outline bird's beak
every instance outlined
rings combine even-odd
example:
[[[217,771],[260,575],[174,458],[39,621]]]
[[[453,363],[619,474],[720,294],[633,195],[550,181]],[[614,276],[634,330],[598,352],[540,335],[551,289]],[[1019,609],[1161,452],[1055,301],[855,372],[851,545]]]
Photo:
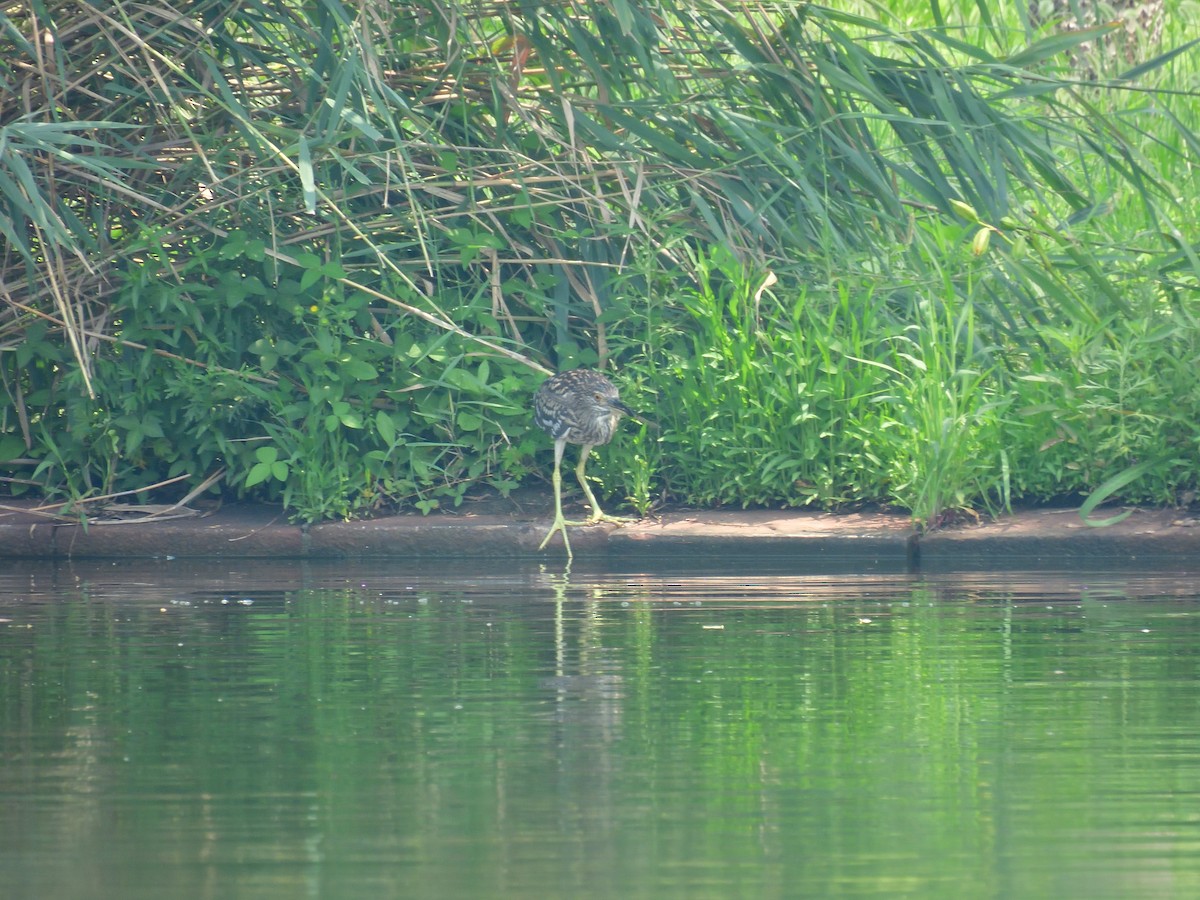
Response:
[[[618,399],[610,402],[611,407],[628,416],[635,421],[642,423],[653,429],[659,429],[658,424],[632,409],[622,401]]]

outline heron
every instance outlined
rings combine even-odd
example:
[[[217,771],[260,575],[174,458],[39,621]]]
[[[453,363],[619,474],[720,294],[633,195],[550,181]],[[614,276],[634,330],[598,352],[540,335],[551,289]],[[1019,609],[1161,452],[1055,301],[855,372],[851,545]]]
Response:
[[[603,512],[585,478],[585,466],[592,448],[609,442],[613,436],[622,414],[648,425],[654,425],[620,400],[616,386],[602,373],[587,368],[577,368],[556,374],[544,382],[534,394],[534,422],[553,438],[555,451],[553,477],[555,500],[555,520],[538,550],[545,547],[556,532],[561,532],[569,560],[573,557],[565,526],[593,525],[600,522],[625,523],[634,520],[610,515]],[[567,521],[563,515],[561,493],[561,464],[567,442],[581,445],[579,461],[575,470],[577,479],[591,508],[591,514],[586,521]]]

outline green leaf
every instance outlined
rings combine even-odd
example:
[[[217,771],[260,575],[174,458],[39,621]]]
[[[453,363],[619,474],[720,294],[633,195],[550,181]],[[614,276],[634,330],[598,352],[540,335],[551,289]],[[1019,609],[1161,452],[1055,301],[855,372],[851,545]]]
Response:
[[[1200,38],[1197,38],[1133,67],[1117,76],[1119,81],[1135,81],[1147,73],[1164,65],[1173,59],[1195,48],[1200,42]]]
[[[299,159],[298,164],[306,211],[310,214],[315,215],[317,210],[317,200],[315,180],[308,139],[301,135],[298,140]]]
[[[1158,466],[1160,462],[1156,460],[1139,463],[1108,479],[1089,495],[1079,509],[1080,518],[1088,525],[1094,527],[1105,527],[1118,523],[1133,513],[1131,509],[1105,519],[1093,520],[1088,517],[1096,508],[1113,494]]]
[[[324,277],[324,272],[322,268],[316,267],[307,269],[303,272],[300,282],[300,289],[305,292]]]
[[[351,378],[360,381],[373,381],[377,379],[378,373],[374,367],[365,361],[354,357],[348,357],[341,360],[340,367],[342,372]]]
[[[19,437],[13,434],[7,434],[0,437],[0,461],[6,461],[20,457],[27,451],[23,440]]]
[[[376,415],[375,421],[376,425],[376,429],[383,442],[389,445],[395,443],[396,431],[396,427],[391,417],[385,411],[381,410]]]
[[[1057,32],[1030,45],[1023,50],[1007,58],[1004,62],[1008,65],[1018,69],[1029,68],[1063,52],[1077,48],[1080,44],[1094,40],[1113,30],[1111,25],[1102,25],[1066,32]]]
[[[464,431],[474,431],[480,428],[483,422],[482,417],[476,414],[465,411],[460,411],[456,417],[456,421],[458,428]]]
[[[244,486],[249,488],[263,482],[272,477],[273,470],[272,464],[264,462],[259,462],[252,467],[247,475]]]

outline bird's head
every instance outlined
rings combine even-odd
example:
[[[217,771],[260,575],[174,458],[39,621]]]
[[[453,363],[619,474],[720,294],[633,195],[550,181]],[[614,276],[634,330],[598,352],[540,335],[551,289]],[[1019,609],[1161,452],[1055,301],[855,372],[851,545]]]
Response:
[[[636,411],[620,400],[616,395],[604,397],[604,401],[610,411],[618,416],[625,415],[635,421],[648,426],[653,429],[658,429],[658,424]]]
[[[613,412],[619,415],[627,415],[637,419],[637,414],[614,393],[610,395],[600,391],[593,392],[593,400],[599,409]]]

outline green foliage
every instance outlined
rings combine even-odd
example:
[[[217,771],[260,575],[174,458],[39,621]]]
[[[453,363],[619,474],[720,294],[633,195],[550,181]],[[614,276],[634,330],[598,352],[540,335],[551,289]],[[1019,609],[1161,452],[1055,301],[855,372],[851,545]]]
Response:
[[[921,299],[920,318],[893,341],[891,364],[881,364],[893,377],[888,391],[880,399],[885,405],[881,434],[890,439],[891,498],[911,511],[915,520],[924,525],[936,524],[945,513],[981,505],[1008,507],[1011,497],[1004,415],[1010,401],[991,367],[992,352],[977,346],[973,300],[948,293]]]
[[[1109,490],[1114,500],[1184,499],[1197,483],[1196,211],[1197,75],[1183,12],[1159,55],[1085,85],[1072,63],[1086,35],[1035,30],[1023,12],[974,4],[850,12],[801,3],[758,8],[647,2],[530,6],[422,0],[418,4],[201,0],[180,11],[121,2],[43,0],[0,10],[0,281],[6,306],[0,320],[0,456],[9,487],[70,501],[122,492],[186,491],[223,471],[226,494],[282,502],[299,521],[459,504],[476,483],[507,491],[548,460],[548,442],[529,423],[527,397],[550,369],[613,362],[626,399],[661,420],[662,433],[627,427],[589,471],[642,512],[663,497],[692,503],[832,507],[895,503],[930,525],[951,510]]]
[[[695,289],[681,294],[676,303],[687,315],[664,322],[660,353],[648,362],[647,380],[655,374],[660,394],[656,413],[663,424],[662,455],[670,474],[665,487],[670,495],[703,504],[772,504],[832,506],[877,497],[881,474],[869,444],[870,397],[878,379],[846,360],[846,352],[865,336],[857,304],[849,293],[833,294],[824,305],[811,295],[794,299],[778,297],[761,276],[753,280],[728,251],[720,247],[689,260],[701,277]]]

